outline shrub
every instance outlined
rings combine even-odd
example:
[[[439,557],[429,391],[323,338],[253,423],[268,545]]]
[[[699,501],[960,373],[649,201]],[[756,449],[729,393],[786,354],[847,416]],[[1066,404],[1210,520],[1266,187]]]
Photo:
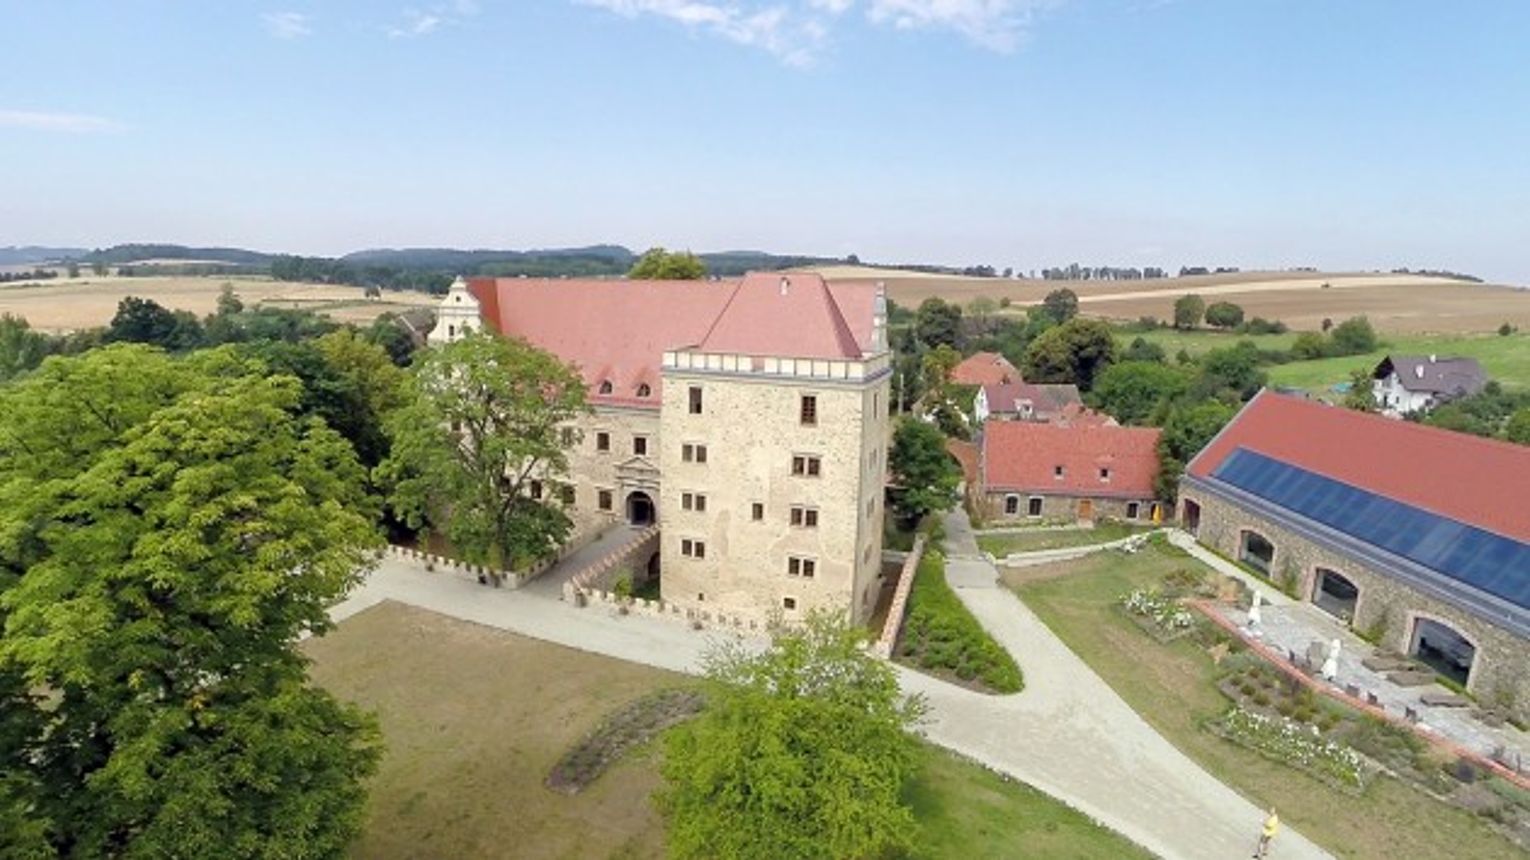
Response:
[[[963,680],[974,680],[998,693],[1017,693],[1023,686],[1022,675],[1012,656],[988,635],[969,612],[946,582],[944,558],[932,542],[916,569],[899,651],[907,660],[923,669],[954,674]]]

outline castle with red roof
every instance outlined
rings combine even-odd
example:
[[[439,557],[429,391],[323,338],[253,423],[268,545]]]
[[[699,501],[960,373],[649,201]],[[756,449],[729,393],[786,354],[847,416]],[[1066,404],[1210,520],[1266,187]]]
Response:
[[[763,620],[778,612],[791,619],[817,607],[847,612],[853,622],[869,617],[879,593],[891,358],[887,344],[885,295],[877,284],[829,283],[815,273],[752,273],[739,279],[712,281],[566,280],[511,278],[457,279],[442,303],[431,343],[448,342],[485,326],[547,350],[577,368],[586,383],[592,414],[580,422],[562,500],[577,522],[621,521],[662,526],[659,552],[638,575],[659,574],[663,600],[697,612]]]
[[[1197,538],[1399,653],[1410,655],[1480,696],[1516,698],[1522,714],[1530,712],[1530,520],[1530,448],[1263,391],[1190,463],[1180,485],[1179,519]]]

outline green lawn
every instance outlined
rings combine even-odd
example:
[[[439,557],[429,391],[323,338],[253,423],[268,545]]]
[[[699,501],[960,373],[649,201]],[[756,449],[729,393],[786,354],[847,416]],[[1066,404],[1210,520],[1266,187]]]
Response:
[[[1145,531],[1150,527],[1114,521],[1102,521],[1089,529],[1038,530],[1021,533],[980,535],[977,539],[981,549],[1001,559],[1010,553],[1039,551],[1105,543]]]
[[[932,746],[925,746],[921,771],[905,791],[905,799],[913,808],[920,827],[914,858],[965,860],[992,857],[1025,857],[1088,860],[1095,858],[1150,858],[1152,854],[1076,811],[1025,784],[1010,780],[956,755]]]
[[[1283,819],[1340,858],[1448,857],[1458,860],[1518,857],[1518,849],[1469,814],[1439,802],[1391,778],[1378,779],[1359,797],[1343,794],[1302,773],[1223,740],[1202,729],[1200,724],[1225,710],[1227,702],[1214,686],[1216,669],[1206,651],[1188,637],[1160,646],[1113,606],[1130,589],[1160,584],[1167,573],[1199,563],[1176,551],[1152,549],[1132,556],[1105,552],[1077,561],[1005,573],[1006,580],[1037,615],[1159,732],[1208,771],[1260,807],[1277,806]]]
[[[1281,334],[1249,335],[1204,328],[1186,331],[1169,328],[1163,328],[1139,333],[1118,331],[1116,336],[1119,349],[1123,350],[1137,337],[1159,345],[1164,349],[1168,359],[1171,363],[1181,348],[1193,356],[1198,356],[1211,349],[1232,346],[1243,340],[1252,340],[1260,349],[1289,349],[1299,333],[1294,331]]]
[[[1490,377],[1509,387],[1530,387],[1530,334],[1508,335],[1383,335],[1383,349],[1364,355],[1289,363],[1268,368],[1271,384],[1316,391],[1326,390],[1335,383],[1347,381],[1351,371],[1357,368],[1373,368],[1387,353],[1475,357]]]

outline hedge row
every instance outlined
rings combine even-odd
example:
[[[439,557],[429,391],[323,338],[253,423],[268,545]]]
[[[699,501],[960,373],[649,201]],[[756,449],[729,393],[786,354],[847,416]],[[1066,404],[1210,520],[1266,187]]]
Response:
[[[989,636],[961,602],[946,582],[944,557],[934,548],[926,552],[917,569],[898,653],[905,662],[938,674],[948,673],[964,681],[975,682],[996,693],[1015,693],[1023,687],[1021,671],[1011,655]]]

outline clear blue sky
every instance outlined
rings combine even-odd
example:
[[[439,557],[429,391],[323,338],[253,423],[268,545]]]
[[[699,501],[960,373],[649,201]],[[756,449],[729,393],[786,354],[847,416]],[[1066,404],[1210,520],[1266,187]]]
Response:
[[[612,242],[712,250],[743,248],[1032,269],[1050,264],[1444,267],[1530,284],[1530,2],[1172,0],[424,0],[420,2],[0,2],[6,69],[0,73],[0,245],[167,241],[329,254],[375,246],[533,247]]]

